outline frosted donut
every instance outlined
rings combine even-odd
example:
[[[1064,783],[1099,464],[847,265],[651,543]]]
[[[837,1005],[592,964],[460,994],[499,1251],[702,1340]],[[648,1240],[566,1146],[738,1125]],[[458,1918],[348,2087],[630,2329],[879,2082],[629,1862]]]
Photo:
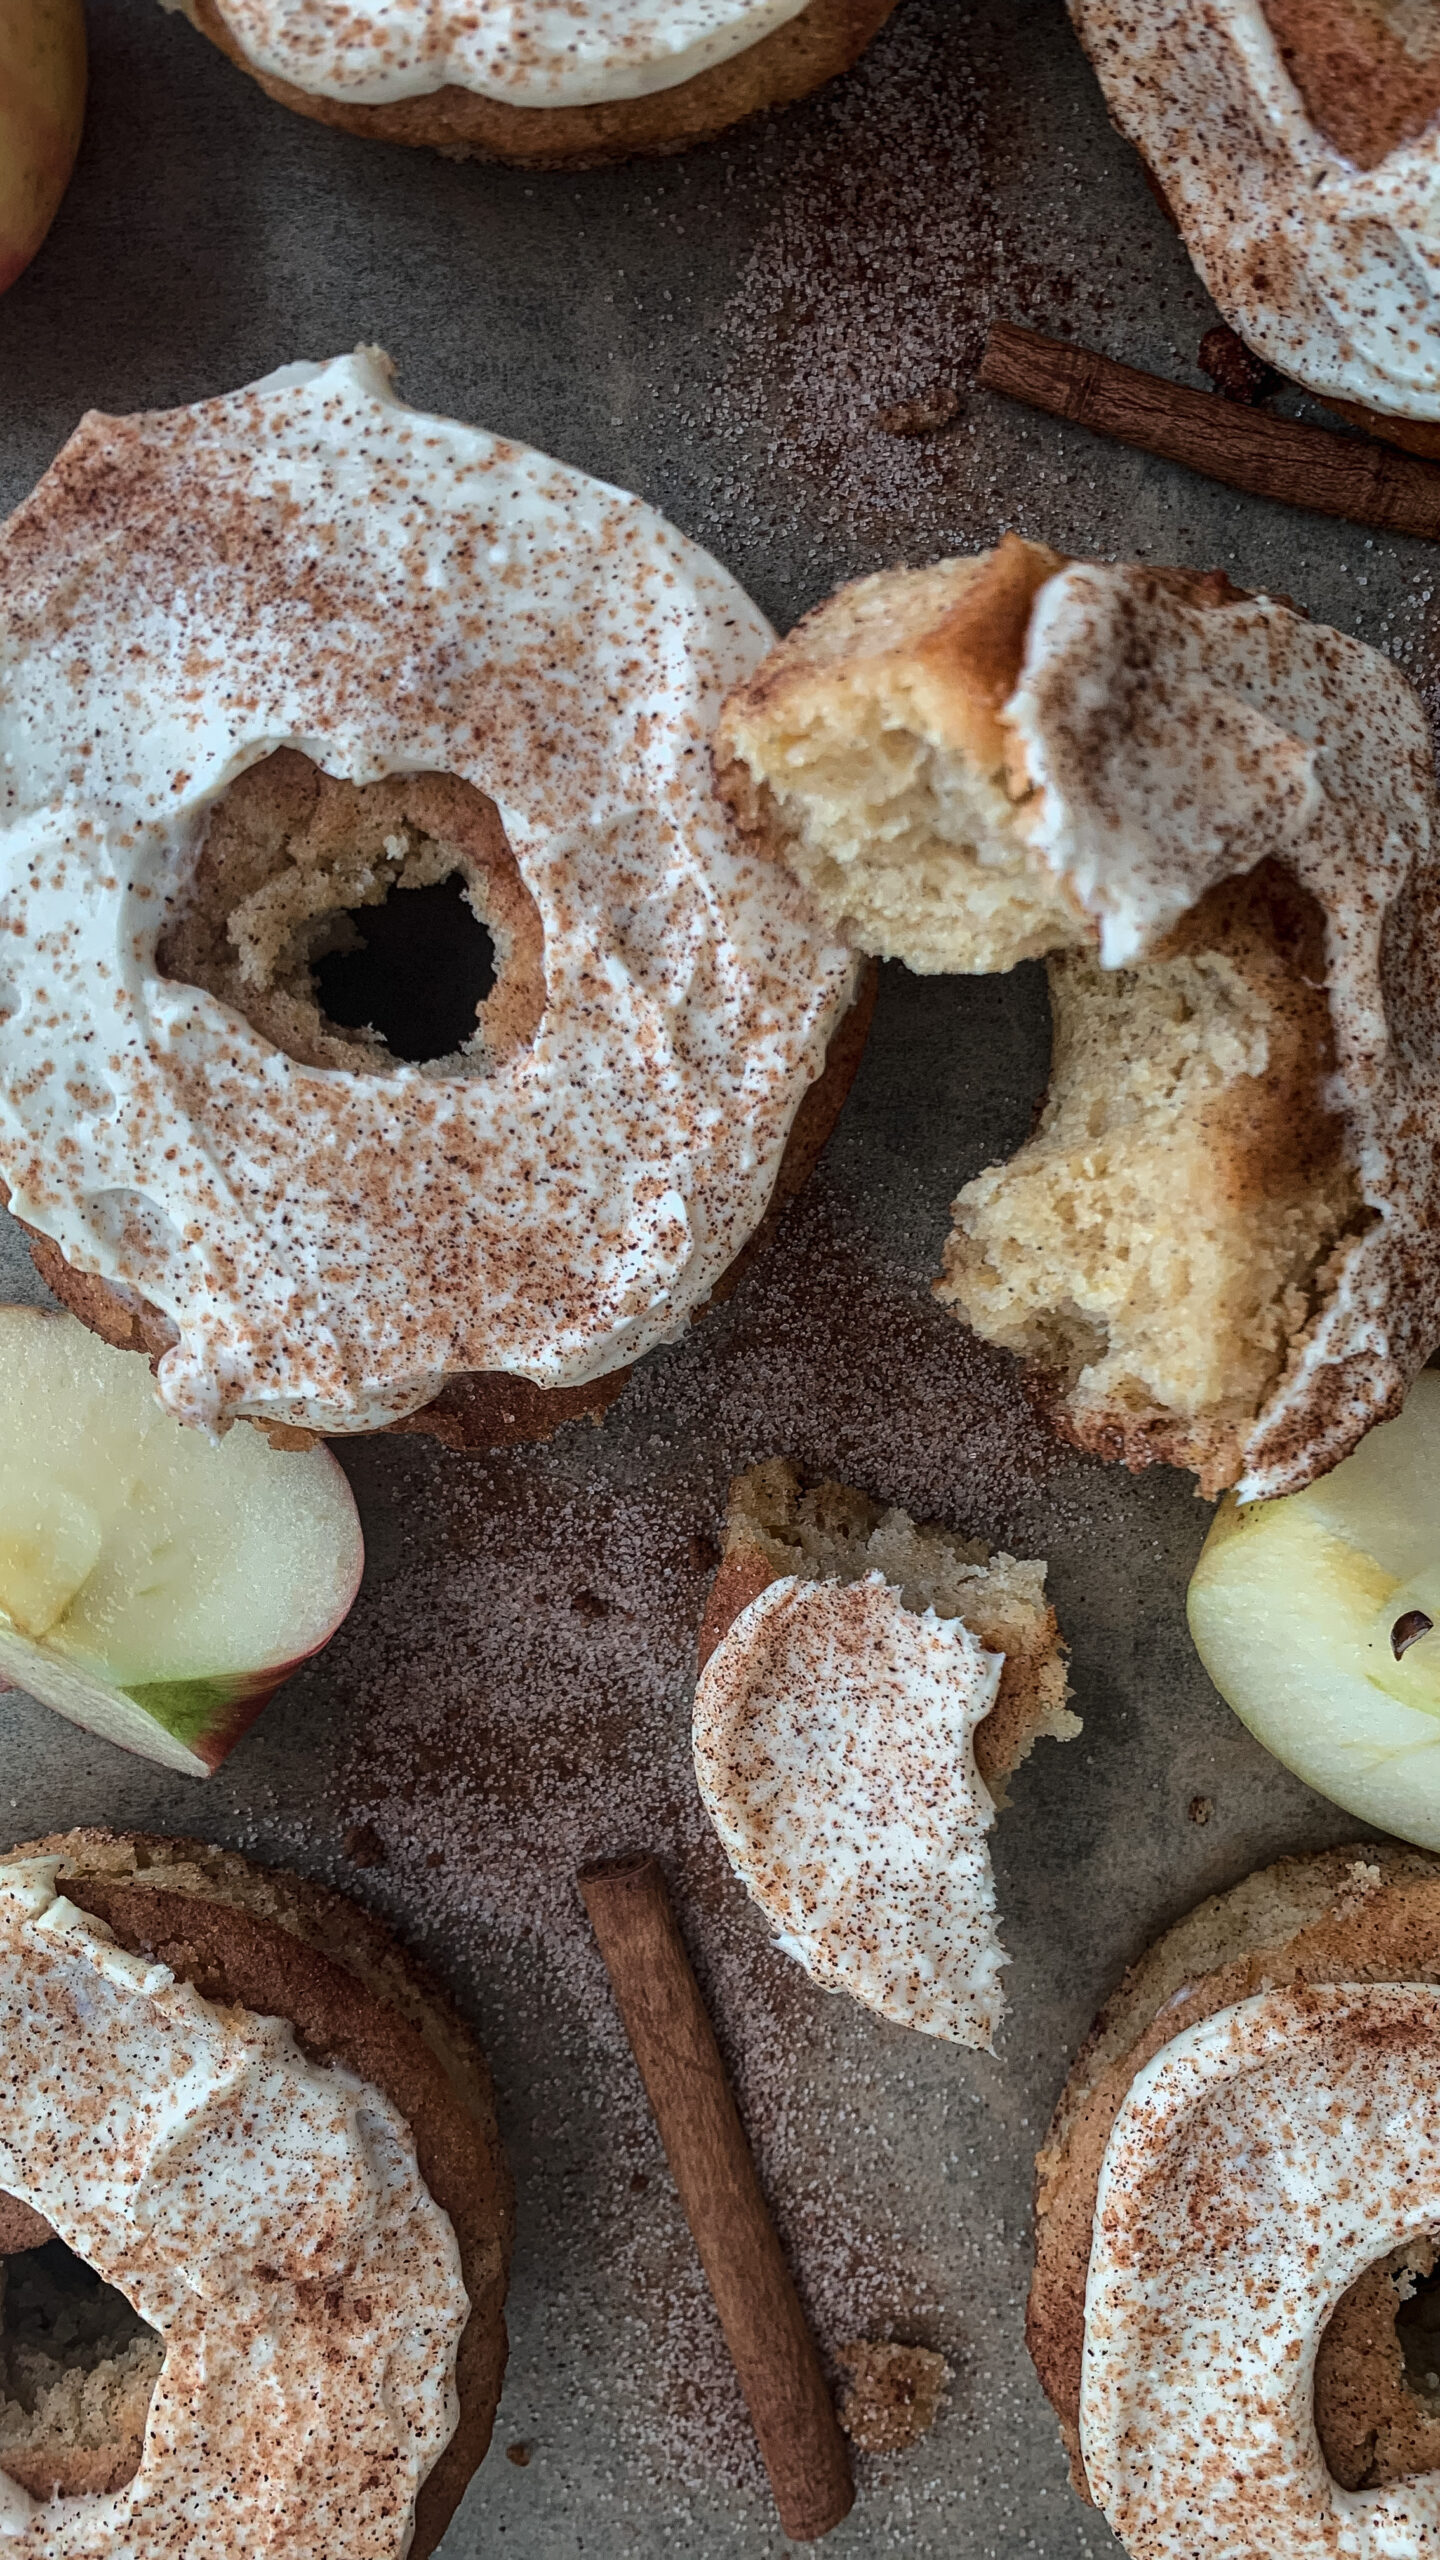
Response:
[[[856,990],[855,966],[798,887],[746,849],[711,789],[707,743],[724,689],[763,655],[769,630],[728,575],[638,501],[504,441],[404,408],[379,357],[361,353],[175,413],[86,423],[0,537],[0,925],[0,1170],[16,1214],[54,1248],[48,1267],[83,1316],[131,1330],[157,1358],[160,1397],[183,1419],[355,1431],[419,1413],[447,1385],[489,1380],[507,1407],[559,1393],[586,1410],[642,1351],[681,1332],[764,1221],[791,1146],[812,1154],[839,1101],[826,1049]],[[470,1040],[429,1065],[398,1064],[367,1032],[332,1038],[306,989],[314,936],[379,894],[452,872],[493,933],[499,978]]]
[[[1440,2228],[1440,1989],[1428,1984],[1359,1984],[1265,1992],[1176,2037],[1137,2077],[1114,2125],[1101,2174],[1086,2298],[1079,2437],[1093,2497],[1135,2560],[1382,2560],[1433,2549],[1440,2538],[1440,2478],[1406,2479],[1358,2493],[1343,2489],[1326,2467],[1312,2410],[1317,2351],[1331,2312],[1372,2263]]]
[[[1112,0],[1069,0],[1070,11],[1121,131],[1136,145],[1159,184],[1204,282],[1226,319],[1264,359],[1305,387],[1419,451],[1440,452],[1440,34],[1433,13],[1380,0]]]
[[[1379,653],[1215,575],[1076,562],[1009,536],[994,553],[861,580],[820,606],[727,701],[716,738],[719,786],[753,841],[805,879],[831,928],[922,971],[984,972],[1048,954],[1055,1025],[1050,1092],[1034,1135],[1009,1163],[982,1170],[960,1191],[938,1293],[986,1337],[1023,1357],[1037,1401],[1078,1444],[1137,1467],[1161,1459],[1194,1468],[1207,1494],[1235,1483],[1244,1500],[1294,1489],[1335,1463],[1390,1413],[1440,1339],[1440,828],[1428,721],[1400,671]]]
[[[111,2369],[93,2372],[87,2396],[132,2411],[137,2384],[154,2382],[140,2441],[85,2449],[74,2400],[57,2387],[38,2394],[28,2430],[0,2409],[0,2541],[41,2560],[236,2560],[250,2552],[389,2560],[432,2552],[488,2439],[504,2356],[503,2298],[511,2208],[483,2064],[452,2010],[375,1924],[333,1895],[196,1844],[81,1833],[16,1852],[0,1868],[0,2188],[125,2298],[146,2328]],[[24,2225],[6,2236],[7,2252],[35,2245]],[[7,2253],[0,2276],[10,2286],[21,2262]]]
[[[313,119],[381,140],[434,146],[450,157],[492,158],[534,167],[586,167],[631,156],[684,150],[760,110],[792,103],[850,67],[891,12],[896,0],[579,0],[565,8],[547,0],[463,7],[458,0],[321,0],[162,0],[185,15],[274,98]]]
[[[1083,2376],[1091,2343],[1086,2277],[1103,2263],[1115,2271],[1127,2212],[1123,2181],[1108,2186],[1113,2218],[1103,2235],[1096,2209],[1105,2167],[1133,2097],[1142,2113],[1153,2070],[1170,2056],[1195,2049],[1222,2062],[1216,2087],[1226,2082],[1226,2023],[1257,2016],[1284,2073],[1301,2084],[1292,2157],[1317,2163],[1309,2195],[1297,2199],[1297,2217],[1310,2216],[1307,2244],[1330,2253],[1323,2311],[1308,2311],[1315,2424],[1323,2467],[1343,2491],[1377,2490],[1440,2471],[1440,2408],[1409,2385],[1400,2328],[1414,2283],[1434,2270],[1440,2221],[1426,2205],[1400,2230],[1386,2223],[1388,2199],[1358,2176],[1351,2201],[1375,2210],[1356,2254],[1335,2256],[1319,2163],[1328,2135],[1307,2126],[1316,2091],[1333,2084],[1333,2121],[1340,2122],[1343,2072],[1318,2057],[1331,2028],[1304,2024],[1304,2000],[1330,1985],[1343,2005],[1358,1996],[1352,1986],[1390,1985],[1415,2006],[1412,2022],[1392,2025],[1404,2091],[1396,2120],[1414,2105],[1433,2109],[1437,2059],[1430,2018],[1440,1997],[1440,1860],[1383,1842],[1282,1861],[1197,1907],[1156,1943],[1125,1978],[1076,2060],[1036,2167],[1036,2261],[1027,2317],[1027,2343],[1066,2440],[1077,2490],[1090,2497],[1090,2449],[1081,2463]],[[1271,2263],[1257,2236],[1249,2271],[1253,2304],[1262,2301]],[[1251,2182],[1242,2172],[1225,2183],[1223,2204],[1248,2207]],[[1235,2416],[1196,2396],[1196,2411],[1216,2433]],[[1295,1998],[1276,2043],[1266,1999]],[[1217,2266],[1235,2233],[1217,2197]],[[1247,2413],[1254,2451],[1262,2440],[1262,2394],[1257,2390]],[[1157,2306],[1170,2281],[1168,2246],[1155,2258]],[[1279,2535],[1270,2550],[1310,2552],[1312,2543]],[[1227,2287],[1217,2279],[1216,2320],[1229,2317]],[[1414,2195],[1431,2172],[1423,2158],[1412,2164]],[[1094,2480],[1109,2460],[1096,2433]],[[1210,2314],[1200,2305],[1191,2336],[1203,2335]],[[1304,2359],[1295,2327],[1289,2363]],[[1302,2442],[1303,2465],[1316,2485],[1311,2453]],[[1264,2547],[1238,2538],[1236,2557]],[[1266,2191],[1263,2163],[1255,2173],[1257,2199]],[[1426,2497],[1440,2495],[1440,2478],[1424,2481]],[[1243,2025],[1233,2052],[1250,2050]],[[1137,2344],[1132,2375],[1144,2387]],[[1140,2538],[1138,2551],[1171,2548]],[[1298,2447],[1290,2427],[1290,2478]],[[1124,2158],[1139,2157],[1128,2134]],[[1314,2071],[1303,2058],[1314,2042]]]

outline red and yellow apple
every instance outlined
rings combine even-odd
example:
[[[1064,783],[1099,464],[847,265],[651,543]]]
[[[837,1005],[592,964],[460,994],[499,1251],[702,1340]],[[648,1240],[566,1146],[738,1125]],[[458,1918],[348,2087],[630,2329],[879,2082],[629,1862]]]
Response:
[[[100,1342],[72,1317],[29,1306],[0,1306],[0,1687],[20,1687],[83,1727],[171,1769],[208,1777],[284,1679],[328,1640],[353,1604],[363,1565],[363,1536],[347,1479],[327,1448],[280,1452],[248,1424],[237,1424],[218,1442],[178,1423],[158,1402],[145,1361]]]
[[[83,0],[0,0],[0,293],[9,287],[32,259],[47,234],[67,186],[79,146],[85,98],[86,58]]]
[[[1374,1429],[1349,1458],[1317,1482],[1288,1497],[1241,1506],[1228,1497],[1215,1518],[1189,1590],[1188,1615],[1197,1650],[1215,1686],[1261,1743],[1321,1794],[1383,1830],[1432,1850],[1440,1850],[1440,1373],[1426,1369],[1416,1380],[1399,1417]]]

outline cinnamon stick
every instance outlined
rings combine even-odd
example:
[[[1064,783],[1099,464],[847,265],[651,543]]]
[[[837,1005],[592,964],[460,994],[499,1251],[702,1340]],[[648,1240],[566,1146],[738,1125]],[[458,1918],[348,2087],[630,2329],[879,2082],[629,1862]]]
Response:
[[[982,386],[1253,494],[1388,531],[1434,539],[1440,532],[1440,468],[1382,443],[1351,438],[1235,405],[1014,324],[996,323],[990,331],[978,376]]]
[[[657,1859],[646,1852],[587,1866],[578,1879],[756,2431],[783,2529],[793,2541],[815,2541],[845,2518],[854,2498],[848,2454],[816,2349],[767,2209],[711,2025],[684,1947]]]

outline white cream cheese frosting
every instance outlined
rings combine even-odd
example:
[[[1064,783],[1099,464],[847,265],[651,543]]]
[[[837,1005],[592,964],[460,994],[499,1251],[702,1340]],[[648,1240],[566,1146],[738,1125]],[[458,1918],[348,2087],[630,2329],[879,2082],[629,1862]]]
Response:
[[[411,2538],[415,2497],[457,2424],[455,2357],[468,2309],[453,2229],[422,2183],[409,2126],[387,2098],[346,2070],[307,2061],[288,2023],[209,2003],[162,1965],[131,1955],[56,1890],[56,1857],[0,1865],[0,2189],[29,2205],[157,2331],[165,2348],[138,2472],[116,2493],[39,2502],[0,2472],[0,2549],[40,2560],[229,2560],[260,2551],[297,2560],[400,2560]]]
[[[216,0],[220,14],[249,61],[260,71],[312,94],[352,105],[380,105],[454,86],[519,107],[547,109],[637,98],[674,87],[747,49],[799,14],[808,0],[475,0],[468,6],[461,0]]]
[[[1314,896],[1323,914],[1335,1065],[1329,1102],[1343,1116],[1371,1223],[1347,1246],[1318,1320],[1253,1428],[1237,1493],[1242,1501],[1287,1491],[1345,1455],[1371,1424],[1398,1410],[1410,1380],[1440,1343],[1440,906],[1440,833],[1430,736],[1422,705],[1395,665],[1379,653],[1264,596],[1215,606],[1191,603],[1164,572],[1077,562],[1044,584],[1032,611],[1020,681],[1004,711],[1029,795],[1022,815],[1034,850],[1089,922],[1105,965],[1120,968],[1141,957],[1214,884],[1273,856]]]
[[[987,1840],[995,1809],[974,1761],[973,1732],[994,1701],[1002,1665],[961,1622],[910,1610],[877,1572],[851,1584],[776,1579],[739,1614],[701,1671],[695,1700],[694,1745],[700,1792],[736,1873],[777,1929],[778,1943],[827,1989],[846,1991],[891,2020],[956,2042],[989,2047],[1003,2008],[995,1891]]]
[[[1402,419],[1440,420],[1440,134],[1434,130],[1393,150],[1372,169],[1359,169],[1316,129],[1257,0],[1071,0],[1071,13],[1119,128],[1140,151],[1162,187],[1202,279],[1226,319],[1276,368],[1311,389]]]
[[[1081,2450],[1091,2491],[1133,2560],[1415,2560],[1440,2550],[1440,2474],[1349,2493],[1329,2474],[1316,2433],[1312,2400],[1317,2346],[1331,2312],[1360,2273],[1410,2237],[1440,2231],[1440,1990],[1402,1983],[1264,1992],[1178,2036],[1137,2075],[1111,2133],[1100,2180],[1086,2298],[1080,2413]]]
[[[710,785],[709,740],[724,692],[765,654],[770,629],[728,574],[638,500],[509,442],[405,407],[379,354],[366,351],[174,412],[86,421],[0,536],[0,1168],[17,1212],[82,1269],[151,1301],[178,1332],[157,1373],[164,1402],[209,1428],[239,1414],[345,1432],[419,1408],[454,1371],[504,1371],[547,1385],[584,1384],[680,1332],[763,1216],[792,1119],[855,985],[851,955],[824,937],[803,890],[746,852]],[[345,779],[448,770],[492,797],[543,925],[547,1009],[532,1042],[487,1074],[449,1080],[412,1067],[371,1075],[298,1066],[211,994],[160,977],[154,953],[168,903],[191,877],[211,807],[230,779],[283,744]]]

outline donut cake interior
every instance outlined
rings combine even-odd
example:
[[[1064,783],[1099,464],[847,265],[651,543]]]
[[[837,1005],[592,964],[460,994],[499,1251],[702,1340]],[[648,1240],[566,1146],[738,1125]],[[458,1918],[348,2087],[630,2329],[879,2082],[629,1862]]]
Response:
[[[166,976],[207,989],[298,1063],[371,1075],[393,1070],[403,1061],[373,1022],[339,1022],[327,1014],[316,968],[365,946],[356,916],[456,882],[475,922],[488,928],[494,951],[493,984],[470,1009],[452,1049],[403,1060],[444,1078],[485,1073],[531,1040],[545,1008],[543,933],[538,909],[521,877],[493,803],[471,785],[444,773],[394,777],[361,786],[329,776],[296,749],[277,750],[239,776],[216,805],[191,879],[167,920],[157,956]],[[460,908],[439,926],[453,941],[466,921]],[[427,982],[422,997],[433,1012],[437,990]]]
[[[108,2493],[122,2486],[139,2467],[148,2408],[163,2360],[162,2343],[116,2289],[104,2284],[53,2237],[43,2221],[13,2199],[0,2199],[0,2468],[36,2497]]]
[[[194,1841],[82,1829],[22,1845],[10,1857],[58,1856],[58,1880],[71,1902],[104,1921],[124,1948],[165,1964],[209,1999],[288,2019],[310,2058],[341,2063],[384,2092],[410,2124],[425,2185],[453,2224],[471,2308],[457,2357],[460,2424],[420,2490],[410,2560],[429,2560],[488,2444],[505,2358],[503,2309],[513,2221],[512,2189],[499,2142],[488,2072],[474,2039],[440,1988],[366,1912],[328,1889]],[[37,2496],[109,2491],[131,2477],[139,2464],[145,2416],[161,2363],[160,2343],[112,2288],[99,2286],[26,2205],[0,2196],[0,2467]]]
[[[990,555],[864,579],[812,613],[725,708],[716,755],[721,787],[752,836],[806,879],[832,928],[921,972],[990,972],[1046,957],[1054,1028],[1050,1091],[1030,1141],[960,1191],[937,1293],[988,1339],[1028,1359],[1038,1397],[1079,1444],[1137,1466],[1158,1458],[1194,1468],[1206,1493],[1235,1480],[1247,1434],[1326,1297],[1338,1251],[1367,1217],[1341,1123],[1325,1103],[1333,1056],[1319,905],[1272,859],[1214,888],[1135,966],[1105,970],[1092,955],[1093,932],[1025,832],[1026,780],[1001,714],[1019,679],[1033,601],[1061,563],[1052,552],[1010,536]],[[1225,580],[1165,572],[1189,604],[1220,607],[1235,597]]]
[[[961,1619],[987,1650],[1005,1656],[997,1697],[975,1730],[975,1763],[997,1807],[1005,1803],[1005,1782],[1043,1735],[1066,1741],[1080,1731],[1080,1721],[1068,1708],[1065,1660],[1054,1611],[1044,1596],[1045,1566],[1007,1556],[881,1505],[855,1489],[827,1481],[807,1489],[792,1462],[776,1457],[734,1480],[730,1492],[721,1562],[698,1637],[702,1667],[740,1612],[777,1577],[854,1582],[878,1572],[900,1592],[907,1609]]]
[[[1183,2031],[1262,1990],[1304,1983],[1440,1982],[1440,1860],[1396,1845],[1365,1845],[1277,1863],[1199,1906],[1146,1953],[1109,2003],[1075,2064],[1036,2166],[1036,2263],[1027,2318],[1029,2348],[1065,2435],[1076,2485],[1087,2495],[1078,2434],[1085,2291],[1098,2182],[1111,2129],[1138,2070]],[[1440,2466],[1440,2299],[1425,2285],[1436,2264],[1438,2235],[1421,2235],[1368,2269],[1339,2301],[1320,2343],[1313,2398],[1317,2431],[1330,2473],[1347,2489],[1374,2488]]]
[[[1262,0],[1264,14],[1289,72],[1317,129],[1350,161],[1363,170],[1375,167],[1394,150],[1424,134],[1440,115],[1440,20],[1430,0]]]

